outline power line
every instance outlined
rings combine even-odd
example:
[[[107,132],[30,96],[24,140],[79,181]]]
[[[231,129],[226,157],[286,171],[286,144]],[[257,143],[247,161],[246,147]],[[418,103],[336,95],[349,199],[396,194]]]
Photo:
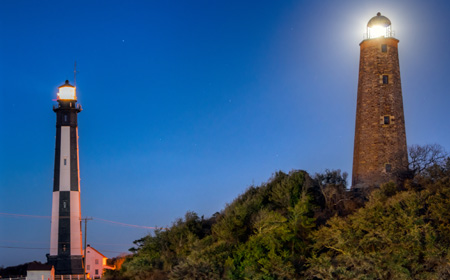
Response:
[[[28,247],[24,247],[8,246],[0,246],[0,248],[15,249],[37,249],[42,250],[46,249],[44,250],[49,250],[49,248],[44,248]]]
[[[46,244],[49,242],[40,242],[26,241],[10,240],[0,240],[0,242],[5,243],[14,243],[31,244]]]
[[[92,242],[92,241],[88,243],[101,246],[105,245],[112,246],[131,246],[129,245],[133,246],[133,244],[131,243],[112,243]]]
[[[39,250],[50,250],[50,248],[46,247],[47,248],[30,247],[26,247],[8,246],[0,246],[0,248],[13,249],[27,249],[34,250],[32,249]],[[120,251],[122,252],[117,251],[103,250],[100,251],[105,252],[116,253],[120,254],[122,253],[126,253],[128,252]],[[75,249],[79,249],[77,248],[72,248]]]
[[[102,222],[114,224],[120,226],[136,228],[149,229],[155,230],[156,229],[163,229],[167,230],[169,228],[161,227],[157,227],[143,226],[125,223],[113,221],[95,217],[92,217],[93,220],[101,221]],[[36,218],[45,219],[49,219],[53,216],[30,215],[25,214],[9,213],[4,213],[0,212],[0,215],[7,216],[17,217],[26,218]],[[70,218],[70,216],[61,216],[58,218]]]
[[[103,252],[114,253],[120,254],[124,253],[129,254],[129,252],[122,252],[124,251],[120,252],[117,251],[103,250],[104,249],[100,250]]]
[[[123,246],[121,247],[130,246],[134,246],[132,242],[128,243],[111,243],[93,242],[92,241],[88,243],[97,246],[111,246],[118,247]],[[29,241],[11,240],[4,240],[0,239],[0,243],[11,243],[30,244],[48,244],[48,242],[40,241],[42,242],[34,241]]]
[[[99,218],[95,218],[93,219],[101,221],[118,225],[128,227],[140,228],[149,229],[167,229],[165,228],[154,227],[142,226],[129,224],[118,222],[108,220]]]
[[[51,216],[46,216],[30,215],[21,214],[7,213],[1,213],[0,211],[0,215],[9,216],[20,217],[37,218],[51,218]]]

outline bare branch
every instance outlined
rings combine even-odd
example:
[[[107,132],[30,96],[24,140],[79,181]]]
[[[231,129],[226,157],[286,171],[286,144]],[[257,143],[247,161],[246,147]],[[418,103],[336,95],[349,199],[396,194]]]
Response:
[[[445,164],[446,160],[449,155],[441,145],[437,144],[429,144],[422,146],[416,145],[410,146],[408,150],[409,154],[409,169],[413,171],[416,174],[421,174],[426,171],[430,167],[435,165],[442,166]]]

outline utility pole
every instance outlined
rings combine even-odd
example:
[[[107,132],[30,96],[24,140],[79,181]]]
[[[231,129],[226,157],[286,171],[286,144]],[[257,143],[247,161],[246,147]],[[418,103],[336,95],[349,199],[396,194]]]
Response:
[[[92,216],[91,218],[86,217],[81,219],[82,221],[83,219],[85,224],[84,239],[84,259],[83,263],[84,269],[84,280],[86,280],[86,255],[87,237],[87,221],[89,220],[93,220]]]

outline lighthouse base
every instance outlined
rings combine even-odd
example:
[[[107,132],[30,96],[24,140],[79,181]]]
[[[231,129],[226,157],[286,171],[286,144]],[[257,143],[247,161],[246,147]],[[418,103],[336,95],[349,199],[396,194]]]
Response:
[[[53,256],[47,255],[47,262],[49,265],[53,265],[55,269],[55,275],[68,275],[83,274],[84,272],[83,261],[83,257],[81,256]]]

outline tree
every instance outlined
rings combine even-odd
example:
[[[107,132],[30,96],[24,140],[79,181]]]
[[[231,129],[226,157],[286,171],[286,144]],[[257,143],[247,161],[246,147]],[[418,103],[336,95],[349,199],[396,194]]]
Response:
[[[449,156],[449,155],[441,145],[437,144],[428,144],[423,146],[417,145],[413,145],[408,148],[409,158],[409,168],[415,175],[419,174],[423,174],[429,168],[434,165],[441,166],[445,164],[446,160]]]
[[[448,177],[433,183],[434,188],[425,188],[418,191],[413,190],[392,192],[392,183],[388,186],[373,192],[369,202],[362,208],[347,217],[334,217],[329,220],[326,226],[321,227],[314,235],[313,257],[309,259],[309,268],[306,274],[311,279],[448,279],[450,268],[448,263],[450,238],[450,181]]]
[[[330,170],[326,169],[324,173],[316,173],[314,179],[319,188],[324,200],[324,205],[318,220],[320,224],[336,214],[343,216],[347,215],[363,205],[358,201],[357,203],[354,195],[358,195],[354,192],[349,192],[347,189],[347,180],[348,174],[344,171],[341,175],[341,170]]]

